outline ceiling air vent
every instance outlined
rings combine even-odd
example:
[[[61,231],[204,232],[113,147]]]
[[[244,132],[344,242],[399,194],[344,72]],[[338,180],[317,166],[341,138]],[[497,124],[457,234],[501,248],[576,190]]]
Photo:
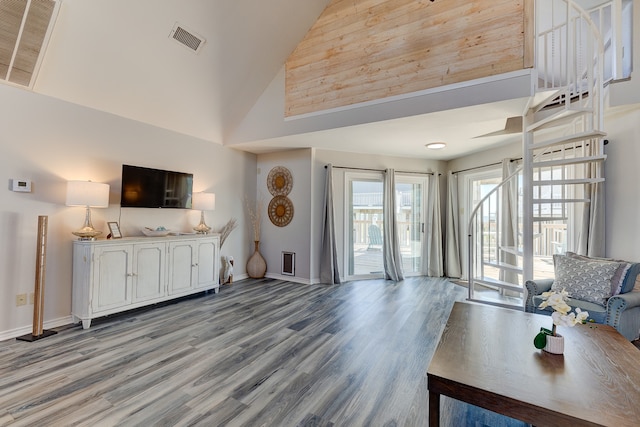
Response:
[[[197,53],[199,52],[206,41],[205,39],[196,33],[190,30],[185,29],[185,27],[176,22],[170,34],[170,38],[171,38],[180,44]]]
[[[23,0],[2,1],[0,3],[0,81],[22,86],[32,88],[35,81],[35,77],[39,68],[45,48],[53,27],[59,6],[59,2],[52,0],[41,0],[37,1]]]

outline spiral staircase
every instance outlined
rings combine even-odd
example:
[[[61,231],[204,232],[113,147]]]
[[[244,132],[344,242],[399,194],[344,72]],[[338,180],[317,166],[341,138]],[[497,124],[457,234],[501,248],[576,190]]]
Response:
[[[504,176],[504,180],[482,199],[471,214],[468,229],[468,260],[469,300],[499,305],[521,307],[524,296],[524,281],[536,277],[535,262],[552,263],[552,254],[566,251],[589,252],[589,245],[582,230],[589,225],[589,218],[599,213],[592,211],[604,181],[603,164],[605,160],[603,122],[603,43],[598,29],[588,14],[572,0],[536,0],[536,8],[544,8],[549,21],[538,19],[536,33],[536,63],[537,83],[536,92],[523,115],[523,158],[517,168]],[[556,232],[557,238],[545,236],[544,242],[553,242],[554,248],[540,247],[542,233]]]

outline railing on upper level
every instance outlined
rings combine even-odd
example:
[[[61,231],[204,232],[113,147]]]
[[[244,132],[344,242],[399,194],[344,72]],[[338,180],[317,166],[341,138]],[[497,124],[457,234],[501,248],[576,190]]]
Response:
[[[625,79],[630,77],[632,68],[633,0],[610,0],[588,9],[589,16],[596,26],[600,31],[603,43],[604,51],[604,72],[603,81],[605,84],[613,80],[618,80]]]
[[[602,97],[598,90],[604,78],[603,45],[597,41],[602,39],[600,32],[588,13],[577,5],[574,0],[536,0],[537,19],[536,50],[537,92],[563,89],[564,93],[559,95],[558,102],[568,105],[577,102],[584,108],[593,108],[602,111]],[[599,100],[599,105],[594,105],[594,100]],[[588,96],[598,91],[594,96]]]

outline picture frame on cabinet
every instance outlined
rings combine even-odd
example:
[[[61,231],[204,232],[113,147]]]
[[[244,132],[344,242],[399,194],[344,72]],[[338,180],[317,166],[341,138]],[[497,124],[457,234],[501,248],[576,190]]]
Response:
[[[118,239],[123,237],[119,228],[118,222],[107,222],[110,232],[110,237],[114,239]]]

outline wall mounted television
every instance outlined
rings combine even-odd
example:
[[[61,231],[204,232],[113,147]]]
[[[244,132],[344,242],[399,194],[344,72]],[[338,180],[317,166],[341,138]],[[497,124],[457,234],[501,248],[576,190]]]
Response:
[[[192,209],[192,194],[193,174],[127,165],[122,165],[121,207],[146,208],[165,208]]]

